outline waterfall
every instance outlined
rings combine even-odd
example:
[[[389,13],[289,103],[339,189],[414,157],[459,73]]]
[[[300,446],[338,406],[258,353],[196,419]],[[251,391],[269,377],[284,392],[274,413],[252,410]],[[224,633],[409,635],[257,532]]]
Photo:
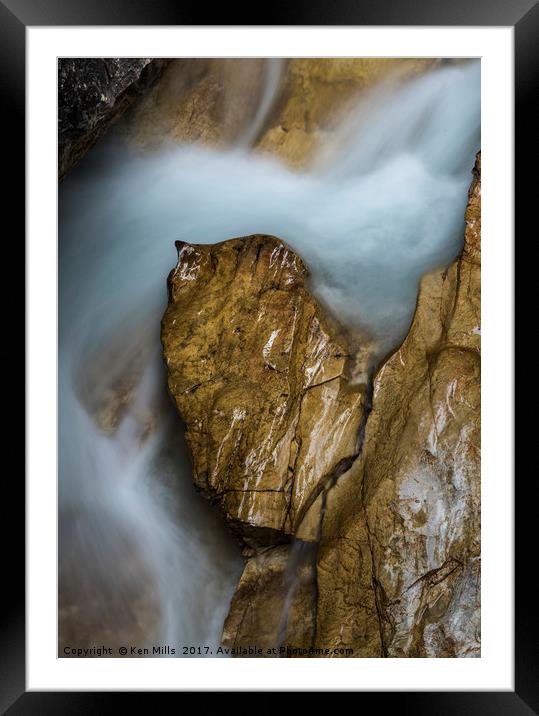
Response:
[[[271,111],[278,96],[278,91],[282,80],[285,64],[285,60],[280,58],[273,58],[266,61],[264,67],[264,78],[261,97],[254,117],[248,126],[243,136],[238,142],[238,146],[242,147],[249,148],[254,144],[264,127],[269,114]]]
[[[363,96],[309,172],[293,172],[275,160],[249,151],[271,110],[280,81],[280,65],[269,65],[257,112],[237,147],[218,151],[196,146],[171,145],[140,155],[114,136],[96,147],[62,184],[59,195],[59,394],[60,628],[67,623],[62,641],[77,636],[73,624],[114,626],[119,634],[151,634],[152,643],[217,646],[228,605],[243,565],[238,546],[214,512],[191,485],[190,465],[179,422],[166,393],[164,367],[160,356],[159,323],[166,304],[166,276],[176,261],[175,240],[206,244],[257,232],[276,235],[297,250],[311,270],[311,288],[346,325],[367,331],[377,342],[381,354],[396,346],[406,333],[414,308],[419,278],[426,271],[450,263],[462,247],[463,217],[474,154],[480,142],[480,62],[442,67],[403,84],[378,88]]]

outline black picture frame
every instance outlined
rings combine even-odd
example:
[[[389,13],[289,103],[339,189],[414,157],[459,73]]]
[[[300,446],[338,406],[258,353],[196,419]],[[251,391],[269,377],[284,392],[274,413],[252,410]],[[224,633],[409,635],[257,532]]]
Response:
[[[515,51],[515,160],[516,164],[515,231],[527,225],[526,217],[535,207],[536,182],[526,180],[537,173],[537,132],[533,102],[539,90],[539,4],[534,0],[379,0],[335,0],[328,2],[302,0],[298,2],[274,2],[265,7],[264,25],[353,25],[514,26]],[[25,31],[27,26],[106,25],[206,25],[208,7],[195,7],[173,0],[0,0],[0,76],[5,165],[4,206],[22,222],[25,209]],[[537,611],[529,575],[528,546],[536,544],[533,490],[535,479],[532,471],[528,471],[515,486],[516,499],[515,612],[515,692],[362,692],[359,708],[367,706],[366,699],[377,699],[377,707],[396,708],[400,713],[501,715],[539,714]],[[0,713],[19,714],[98,713],[120,706],[116,693],[25,692],[24,551],[24,481],[13,471],[4,482],[4,509],[13,520],[2,520],[4,552],[13,555],[13,567],[4,566],[4,598],[0,644]],[[226,4],[212,9],[212,25],[257,25],[256,19],[247,17],[244,6]],[[16,401],[21,406],[22,364],[19,348],[2,352],[2,376],[10,376],[8,382],[20,386]],[[11,310],[5,310],[4,333],[12,347],[24,342],[23,323]],[[24,262],[25,242],[13,229],[3,248],[12,252],[12,269]],[[14,290],[6,281],[1,281],[5,307],[24,304],[21,279]],[[146,694],[136,693],[137,708],[151,707]]]

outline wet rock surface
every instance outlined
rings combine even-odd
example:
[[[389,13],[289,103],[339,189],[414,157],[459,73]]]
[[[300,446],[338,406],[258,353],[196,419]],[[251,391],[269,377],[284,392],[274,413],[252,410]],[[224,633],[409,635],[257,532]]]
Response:
[[[257,150],[277,156],[292,167],[299,168],[305,166],[331,138],[352,103],[356,101],[359,95],[377,84],[386,84],[400,83],[440,65],[445,61],[435,58],[297,58],[289,61],[284,72],[282,88],[264,132],[257,143]]]
[[[222,640],[224,646],[236,649],[250,645],[255,645],[263,650],[262,656],[279,656],[282,647],[308,648],[313,640],[315,629],[316,601],[314,563],[310,557],[316,554],[316,543],[304,543],[305,552],[295,554],[289,545],[280,545],[263,549],[248,559],[231,604],[228,616],[224,625]],[[276,650],[274,654],[268,654],[268,650]]]
[[[418,657],[472,657],[480,655],[480,155],[476,165],[466,213],[465,245],[461,257],[446,270],[426,274],[421,283],[415,315],[408,335],[400,348],[381,367],[374,378],[372,410],[368,418],[362,455],[329,495],[318,555],[318,588],[319,598],[317,639],[332,646],[351,645],[357,656]]]
[[[335,473],[355,457],[363,394],[361,388],[351,386],[347,373],[349,351],[345,336],[310,295],[305,285],[307,274],[303,261],[281,241],[271,236],[258,235],[213,245],[178,244],[178,264],[169,277],[169,304],[162,322],[162,339],[168,371],[169,389],[186,424],[186,438],[193,454],[195,484],[213,501],[219,503],[230,523],[248,540],[265,543],[294,534],[306,539],[316,539],[319,521],[314,515],[321,496]]]
[[[409,334],[400,349],[384,365],[375,379],[373,411],[369,419],[363,463],[363,501],[375,577],[375,589],[380,610],[384,651],[389,656],[480,656],[480,215],[480,160],[478,156],[466,214],[465,246],[462,255],[448,270],[431,273],[422,280],[415,316]]]
[[[69,170],[107,130],[112,122],[116,119],[157,79],[168,62],[164,60],[113,58],[60,58],[58,62],[58,166],[59,178],[62,179]]]

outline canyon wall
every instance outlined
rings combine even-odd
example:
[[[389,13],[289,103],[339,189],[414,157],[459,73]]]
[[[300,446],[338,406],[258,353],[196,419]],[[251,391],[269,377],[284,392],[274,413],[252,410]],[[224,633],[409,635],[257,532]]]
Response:
[[[362,92],[380,83],[396,84],[452,60],[433,58],[333,58],[263,59],[174,59],[165,70],[161,79],[130,112],[121,129],[131,143],[140,148],[155,149],[167,142],[196,143],[220,148],[232,146],[250,148],[276,157],[294,168],[306,167],[335,131],[348,110]]]
[[[66,174],[107,131],[110,125],[122,115],[131,104],[145,92],[160,75],[168,60],[112,58],[58,58],[58,173],[61,180]]]
[[[435,271],[422,278],[413,324],[402,346],[379,368],[374,379],[372,409],[368,418],[362,455],[329,495],[318,555],[319,628],[316,639],[329,646],[356,645],[364,655],[376,655],[364,650],[375,641],[356,619],[366,594],[373,593],[377,613],[365,609],[365,629],[374,630],[368,616],[379,624],[379,655],[394,657],[479,656],[480,602],[480,159],[478,155],[466,215],[465,244],[461,257],[445,271]]]
[[[456,657],[480,655],[480,159],[478,154],[465,217],[465,237],[463,253],[447,270],[434,271],[422,279],[411,329],[401,347],[379,366],[368,382],[354,385],[350,378],[351,351],[349,338],[316,302],[305,287],[306,271],[301,259],[275,237],[254,236],[210,246],[179,244],[177,264],[169,276],[169,305],[162,322],[162,337],[171,393],[186,424],[186,435],[193,454],[195,484],[210,499],[219,504],[234,530],[242,537],[247,562],[224,627],[223,643],[230,646],[283,646],[329,650],[316,656]]]
[[[215,147],[240,146],[273,155],[293,167],[302,167],[308,164],[317,150],[327,141],[358,94],[382,82],[389,84],[403,81],[451,60],[431,58],[341,58],[257,59],[190,58],[176,59],[124,58],[58,58],[58,172],[60,181],[87,152],[114,125],[117,133],[139,149],[155,149],[169,142],[202,144]]]

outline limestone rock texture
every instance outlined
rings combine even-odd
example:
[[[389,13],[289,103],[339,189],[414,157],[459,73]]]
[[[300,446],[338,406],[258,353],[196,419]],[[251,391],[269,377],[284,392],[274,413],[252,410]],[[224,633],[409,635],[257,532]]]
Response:
[[[401,82],[451,60],[432,58],[315,58],[262,60],[258,59],[175,59],[167,66],[160,81],[135,105],[124,123],[123,131],[135,145],[152,149],[164,142],[195,143],[223,148],[231,145],[249,147],[278,158],[293,168],[305,167],[335,130],[349,105],[362,92],[381,82]]]
[[[224,626],[223,643],[229,646],[287,646],[313,650],[302,656],[357,657],[478,657],[480,652],[480,160],[478,154],[466,212],[464,249],[448,270],[433,271],[422,279],[411,329],[400,348],[380,364],[366,385],[354,386],[349,378],[350,342],[343,331],[323,310],[306,289],[307,271],[300,258],[275,237],[254,236],[211,245],[178,244],[178,263],[169,276],[169,302],[161,327],[170,390],[186,426],[187,441],[192,452],[195,485],[218,504],[243,541],[246,565]]]
[[[178,263],[168,278],[169,303],[162,322],[162,340],[168,372],[169,389],[184,420],[187,440],[193,456],[195,485],[213,501],[219,503],[230,523],[245,537],[251,536],[258,543],[295,534],[315,540],[319,522],[310,516],[311,508],[335,474],[356,457],[358,428],[362,412],[363,390],[351,387],[346,371],[349,352],[345,336],[312,297],[305,286],[307,274],[303,261],[282,242],[271,236],[258,235],[211,245],[192,245],[178,242]]]
[[[397,657],[467,657],[480,655],[480,189],[480,158],[478,154],[466,214],[465,243],[461,256],[445,271],[435,271],[423,277],[411,329],[401,347],[383,363],[374,378],[370,411],[361,456],[329,494],[322,531],[317,561],[319,598],[317,639],[329,645],[355,644],[361,655]],[[380,633],[376,639],[373,621],[378,623]]]
[[[134,106],[125,119],[123,130],[137,147],[153,149],[164,142],[187,143],[201,143],[208,146],[223,147],[241,142],[242,134],[248,130],[249,119],[254,117],[264,89],[264,59],[235,59],[185,58],[172,60],[165,70],[159,82]]]
[[[164,60],[113,58],[60,58],[58,62],[58,172],[61,180],[65,175],[98,139],[103,136],[113,121],[120,117],[123,113],[159,76],[168,61]]]
[[[238,648],[256,645],[265,650],[278,649],[286,645],[301,649],[308,648],[314,639],[316,617],[315,566],[316,542],[303,542],[296,554],[287,544],[262,549],[248,559],[232,601],[228,616],[224,625],[222,643],[229,648]]]
[[[274,111],[268,119],[268,123],[256,146],[258,151],[277,156],[293,168],[303,168],[331,138],[347,111],[362,92],[382,83],[389,84],[403,82],[442,64],[444,60],[436,58],[298,58],[288,61],[284,75],[282,92],[276,102]]]
[[[368,423],[363,472],[363,498],[376,581],[375,586],[383,620],[383,643],[388,656],[479,656],[480,600],[480,172],[480,155],[476,164],[466,215],[465,244],[461,257],[448,270],[431,273],[422,280],[415,317],[409,333],[401,348],[384,365],[375,380],[373,409]]]

